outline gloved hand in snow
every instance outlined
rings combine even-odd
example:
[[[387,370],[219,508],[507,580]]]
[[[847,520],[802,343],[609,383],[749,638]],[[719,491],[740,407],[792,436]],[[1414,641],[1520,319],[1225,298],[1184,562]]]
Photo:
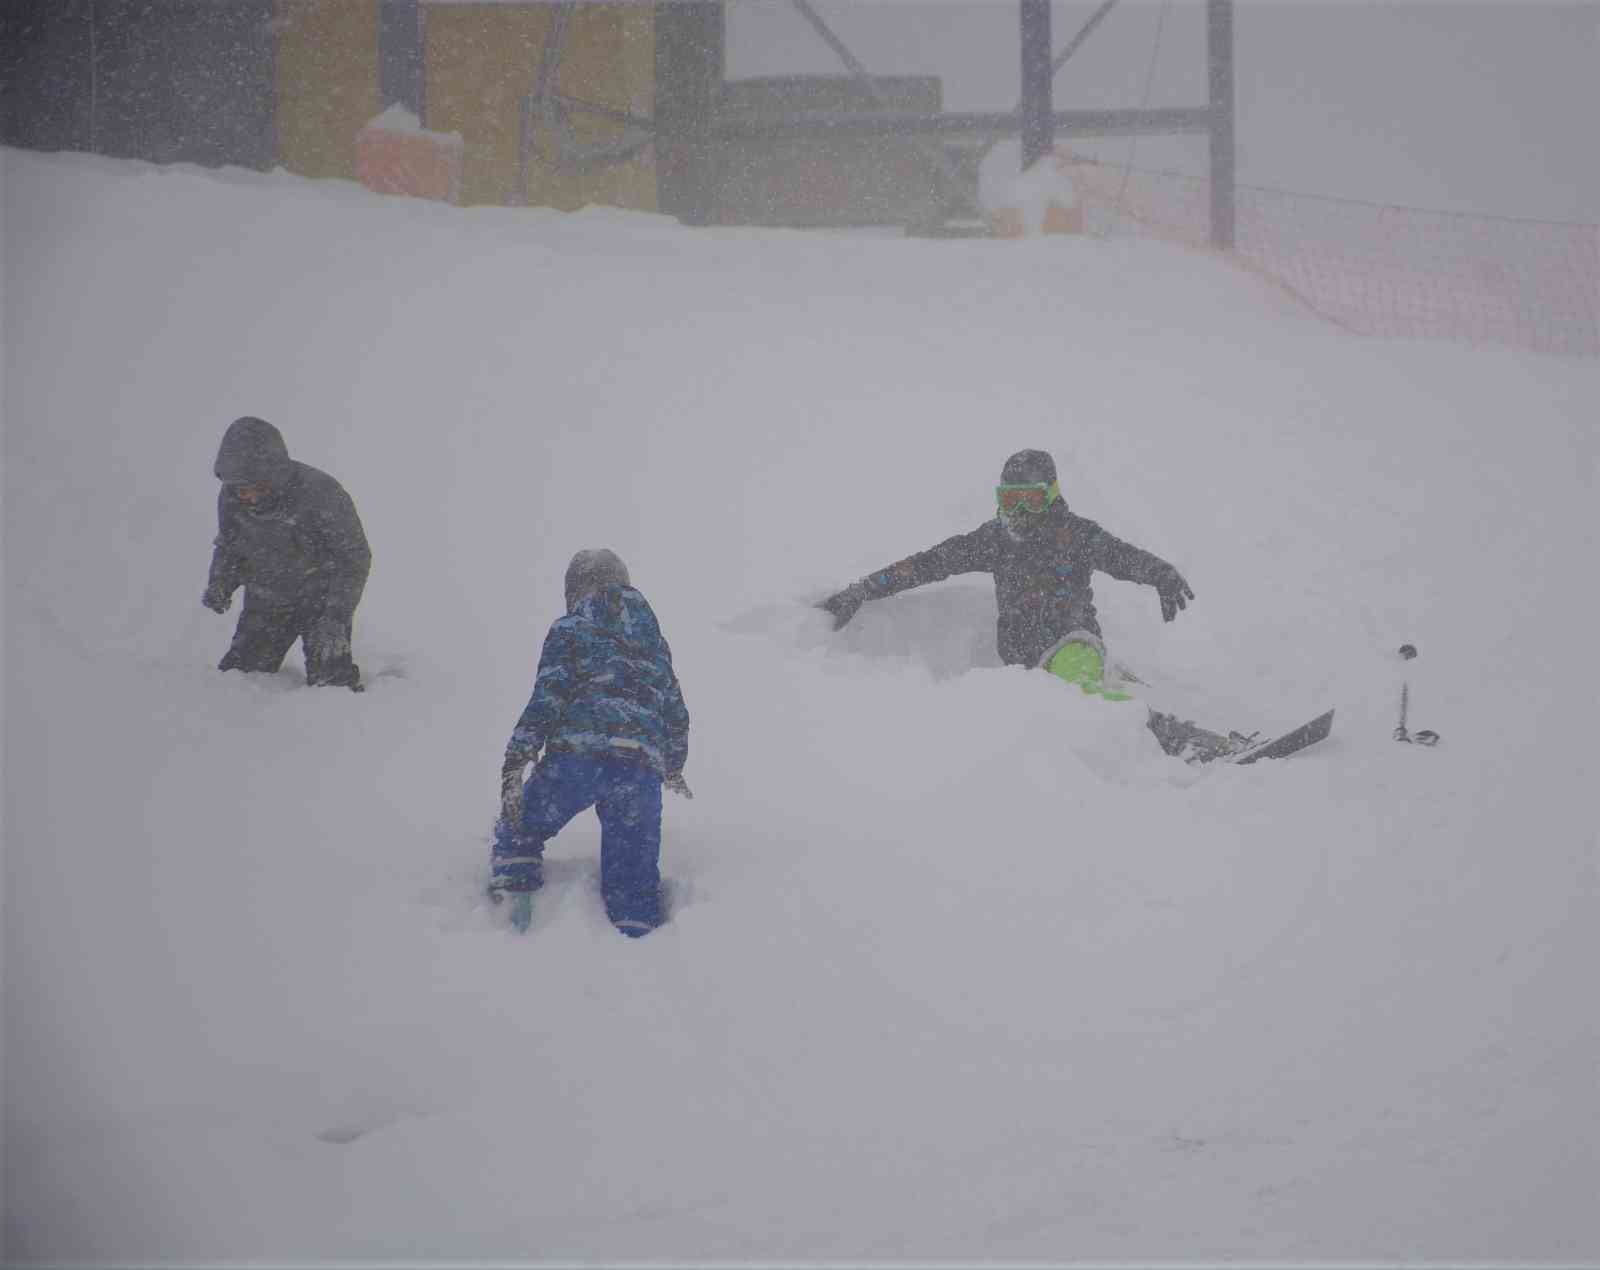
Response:
[[[224,591],[219,585],[212,585],[207,587],[202,598],[203,606],[220,615],[226,613],[231,606],[233,593]]]
[[[1194,593],[1179,572],[1170,565],[1164,565],[1153,582],[1160,599],[1163,620],[1167,622],[1173,621],[1177,612],[1185,608],[1187,601],[1194,599]]]
[[[664,788],[687,799],[692,799],[693,795],[685,779],[681,770],[674,772],[668,773],[663,782]]]
[[[834,630],[840,629],[852,619],[861,606],[869,598],[870,592],[862,582],[856,582],[822,601],[818,606],[834,616]]]

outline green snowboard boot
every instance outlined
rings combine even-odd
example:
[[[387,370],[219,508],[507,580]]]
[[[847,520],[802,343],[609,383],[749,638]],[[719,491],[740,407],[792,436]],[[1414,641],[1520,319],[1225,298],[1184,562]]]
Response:
[[[1100,696],[1107,700],[1116,701],[1132,700],[1131,695],[1113,687],[1108,688],[1104,682],[1104,653],[1097,640],[1086,632],[1075,633],[1060,643],[1046,655],[1044,666],[1052,674],[1068,683],[1077,685],[1083,693]]]

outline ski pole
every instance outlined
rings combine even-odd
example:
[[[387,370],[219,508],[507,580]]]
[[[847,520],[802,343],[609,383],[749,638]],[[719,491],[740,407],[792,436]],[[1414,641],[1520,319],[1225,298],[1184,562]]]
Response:
[[[1437,732],[1429,729],[1420,730],[1413,734],[1407,730],[1407,720],[1409,693],[1408,682],[1403,680],[1401,686],[1399,721],[1392,738],[1397,742],[1418,744],[1427,747],[1435,746],[1441,738]],[[1412,644],[1402,644],[1398,652],[1403,660],[1414,660],[1417,655],[1417,648]]]

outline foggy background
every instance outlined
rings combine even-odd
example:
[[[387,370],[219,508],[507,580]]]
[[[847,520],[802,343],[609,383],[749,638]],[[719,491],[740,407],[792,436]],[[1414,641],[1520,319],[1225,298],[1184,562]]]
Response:
[[[1600,162],[1594,131],[1600,112],[1600,5],[1592,3],[1368,2],[1361,0],[1237,0],[1234,13],[1239,182],[1291,188],[1297,192],[1480,214],[1588,222],[1600,219]],[[1017,6],[1011,2],[857,3],[821,0],[816,9],[874,74],[938,74],[947,111],[1014,109],[1019,91]],[[1056,109],[1203,105],[1206,101],[1205,6],[1197,0],[1122,0],[1053,80]],[[787,0],[738,0],[728,6],[728,78],[844,71],[839,62]],[[1146,137],[1071,144],[1107,160],[1205,174],[1205,139]],[[1053,44],[1059,50],[1098,6],[1086,3],[1052,5]]]

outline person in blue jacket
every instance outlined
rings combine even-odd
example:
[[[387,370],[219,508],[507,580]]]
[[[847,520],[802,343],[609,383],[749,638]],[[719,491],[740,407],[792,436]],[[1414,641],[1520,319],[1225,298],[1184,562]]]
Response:
[[[601,825],[601,885],[608,916],[622,933],[638,938],[661,924],[663,917],[659,868],[662,787],[692,797],[683,776],[688,746],[689,717],[668,648],[646,597],[632,587],[624,561],[608,549],[578,551],[565,574],[566,615],[552,624],[544,642],[533,692],[509,739],[502,771],[502,810],[492,852],[491,897],[510,906],[512,925],[526,931],[531,915],[531,893],[543,885],[542,860],[545,843],[580,812],[594,806]],[[530,762],[536,764],[524,782],[523,771]]]

